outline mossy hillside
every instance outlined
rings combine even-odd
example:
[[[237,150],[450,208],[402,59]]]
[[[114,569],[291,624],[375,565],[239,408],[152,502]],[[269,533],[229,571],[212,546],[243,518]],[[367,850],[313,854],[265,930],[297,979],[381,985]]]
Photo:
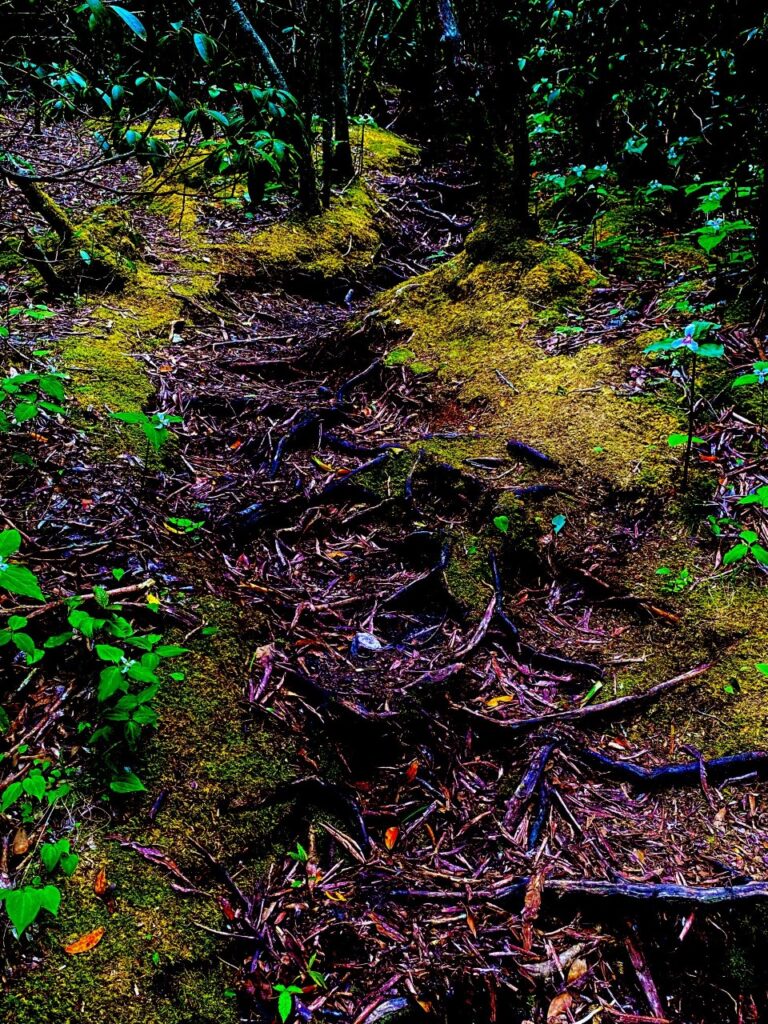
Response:
[[[216,279],[207,244],[198,233],[195,199],[168,185],[160,188],[149,207],[166,220],[171,231],[178,235],[180,250],[169,275],[159,275],[146,262],[138,262],[134,273],[120,293],[100,298],[91,306],[88,325],[62,340],[60,351],[63,364],[73,378],[75,394],[83,405],[97,412],[141,410],[153,397],[154,388],[137,354],[167,342],[169,326],[183,314],[186,298],[204,295],[214,289]]]
[[[631,555],[623,571],[616,572],[628,590],[653,604],[672,611],[679,621],[635,612],[630,618],[617,612],[614,622],[607,611],[600,625],[611,638],[604,653],[604,660],[619,659],[610,697],[643,690],[705,662],[712,665],[707,673],[652,705],[641,715],[614,727],[638,743],[653,748],[662,759],[687,742],[711,757],[768,747],[768,679],[755,669],[755,663],[768,661],[768,605],[764,586],[754,581],[748,568],[724,579],[694,584],[675,596],[662,590],[663,579],[655,571],[664,564],[676,573],[685,566],[694,580],[704,579],[711,570],[710,554],[699,552],[682,534],[658,539]]]
[[[536,342],[537,331],[584,301],[596,276],[578,256],[558,247],[530,241],[507,243],[507,261],[474,263],[471,256],[486,255],[486,230],[465,252],[440,267],[378,297],[379,318],[389,337],[396,339],[397,362],[408,362],[405,350],[413,351],[416,360],[433,368],[441,382],[456,389],[461,405],[473,411],[474,434],[466,439],[429,442],[437,457],[459,464],[466,457],[506,455],[505,442],[512,437],[541,449],[558,461],[576,486],[598,478],[617,488],[641,487],[667,488],[674,459],[669,454],[665,438],[680,426],[679,416],[657,409],[649,401],[627,398],[620,392],[638,355],[634,342],[587,345],[573,354],[548,356]],[[505,384],[499,373],[514,385]]]
[[[221,958],[228,959],[227,946],[193,922],[221,931],[225,922],[215,901],[205,896],[181,896],[170,888],[170,876],[110,838],[113,833],[164,850],[191,880],[207,877],[207,869],[190,840],[197,840],[228,866],[238,865],[238,883],[247,893],[272,859],[295,842],[295,836],[282,831],[285,809],[277,807],[237,813],[231,806],[261,797],[294,776],[290,765],[296,748],[292,738],[251,720],[242,698],[251,653],[265,639],[262,619],[226,603],[209,599],[197,606],[200,614],[220,628],[215,637],[192,640],[193,653],[185,659],[186,679],[167,683],[158,701],[160,728],[137,769],[149,790],[145,797],[125,798],[124,820],[92,825],[101,818],[95,812],[81,828],[76,845],[82,864],[65,888],[60,917],[41,931],[42,959],[39,968],[18,981],[0,1006],[28,1024],[99,1022],[178,1024],[224,1024],[238,1020],[231,1000],[225,993],[232,974]],[[115,888],[117,912],[111,916],[93,891],[93,879],[102,867]],[[107,930],[100,944],[87,954],[67,955],[63,946],[102,925]],[[169,797],[153,823],[145,817],[149,802],[163,789]],[[52,991],[57,1013],[52,1017]]]
[[[366,127],[364,139],[363,175],[332,200],[330,208],[313,217],[292,216],[259,232],[239,235],[224,245],[215,248],[224,270],[232,274],[296,282],[297,278],[325,285],[339,281],[351,282],[359,280],[371,270],[381,245],[386,221],[381,199],[375,188],[375,173],[390,171],[416,155],[414,147],[394,134],[378,128]],[[357,145],[361,138],[358,128]]]

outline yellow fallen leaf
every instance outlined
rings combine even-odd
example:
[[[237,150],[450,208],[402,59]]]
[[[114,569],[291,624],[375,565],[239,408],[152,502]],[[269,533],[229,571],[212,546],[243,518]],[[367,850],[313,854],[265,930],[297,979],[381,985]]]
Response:
[[[510,695],[503,695],[490,698],[486,703],[486,707],[493,708],[499,705],[514,701],[516,698]]]
[[[80,954],[89,951],[99,944],[105,933],[105,927],[101,926],[88,933],[85,934],[70,944],[64,947],[64,951],[71,955]]]

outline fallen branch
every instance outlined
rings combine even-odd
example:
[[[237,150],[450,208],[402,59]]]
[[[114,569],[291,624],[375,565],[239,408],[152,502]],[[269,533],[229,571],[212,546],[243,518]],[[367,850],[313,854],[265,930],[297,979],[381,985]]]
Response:
[[[18,605],[10,608],[0,607],[0,616],[24,615],[27,619],[35,618],[63,605],[73,596],[77,596],[85,600],[95,599],[95,593],[91,591],[82,595],[71,595],[67,597],[58,598],[43,605]],[[154,585],[154,580],[149,579],[137,584],[106,591],[106,595],[110,600],[114,597],[120,597],[145,590]]]
[[[747,752],[708,760],[658,766],[654,768],[645,768],[635,763],[616,760],[594,749],[586,748],[578,752],[579,759],[625,781],[644,789],[664,788],[663,786],[699,782],[702,765],[711,781],[720,783],[745,775],[768,775],[768,752],[762,751]]]
[[[602,703],[519,720],[505,721],[491,718],[469,709],[465,709],[474,721],[506,731],[524,731],[558,722],[584,721],[606,717],[615,717],[653,702],[665,694],[677,688],[708,671],[712,664],[705,663],[677,676],[656,685],[643,693],[633,694]]]

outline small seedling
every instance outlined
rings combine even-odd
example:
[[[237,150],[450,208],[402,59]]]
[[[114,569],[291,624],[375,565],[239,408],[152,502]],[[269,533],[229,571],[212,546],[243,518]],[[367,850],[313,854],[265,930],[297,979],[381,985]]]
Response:
[[[278,995],[278,1013],[283,1024],[287,1022],[293,1012],[295,995],[301,994],[303,990],[301,987],[294,985],[285,986],[281,984],[276,984],[272,987]]]
[[[764,433],[765,415],[765,404],[766,382],[768,379],[768,362],[758,361],[753,364],[753,368],[751,372],[738,376],[732,383],[732,388],[738,388],[757,385],[759,388],[760,402],[759,411],[759,430],[761,437]]]
[[[724,566],[731,565],[750,557],[760,565],[768,565],[768,550],[760,544],[758,534],[750,529],[740,531],[738,542],[724,554],[722,562]]]
[[[656,575],[664,577],[664,581],[661,585],[662,592],[667,593],[680,593],[693,583],[691,572],[686,567],[676,573],[669,567],[663,566],[656,570]]]
[[[694,422],[697,362],[698,358],[721,358],[725,352],[722,344],[704,341],[710,333],[718,329],[720,325],[707,321],[701,320],[693,322],[686,327],[682,337],[666,339],[649,345],[644,351],[648,353],[664,353],[672,355],[687,353],[690,358],[690,379],[688,391],[688,429],[686,434],[672,435],[669,442],[672,447],[685,444],[685,452],[682,485],[683,490],[687,490],[691,453],[694,442],[702,440],[694,438]],[[673,439],[679,439],[677,443],[673,443]]]

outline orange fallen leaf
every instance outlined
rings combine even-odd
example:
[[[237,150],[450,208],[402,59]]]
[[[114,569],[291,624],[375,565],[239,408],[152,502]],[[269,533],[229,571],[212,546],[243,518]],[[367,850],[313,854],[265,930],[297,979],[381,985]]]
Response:
[[[93,886],[93,891],[98,896],[104,896],[107,892],[109,888],[109,884],[107,880],[106,871],[103,867],[97,874]]]
[[[572,1004],[573,999],[569,992],[563,992],[556,996],[551,1002],[547,1011],[547,1020],[548,1024],[554,1024],[565,1019],[566,1012]]]
[[[64,947],[64,951],[71,955],[80,954],[89,951],[99,944],[102,939],[105,932],[105,927],[101,926],[86,934],[70,944]]]
[[[14,837],[12,845],[12,853],[17,856],[22,856],[28,851],[30,844],[27,834],[23,827],[18,829]]]
[[[568,971],[567,980],[568,984],[571,984],[577,981],[587,973],[588,969],[588,964],[586,960],[582,958],[576,958],[572,963]]]
[[[393,826],[386,830],[384,837],[384,843],[387,850],[392,850],[396,844],[399,834],[399,827]]]

